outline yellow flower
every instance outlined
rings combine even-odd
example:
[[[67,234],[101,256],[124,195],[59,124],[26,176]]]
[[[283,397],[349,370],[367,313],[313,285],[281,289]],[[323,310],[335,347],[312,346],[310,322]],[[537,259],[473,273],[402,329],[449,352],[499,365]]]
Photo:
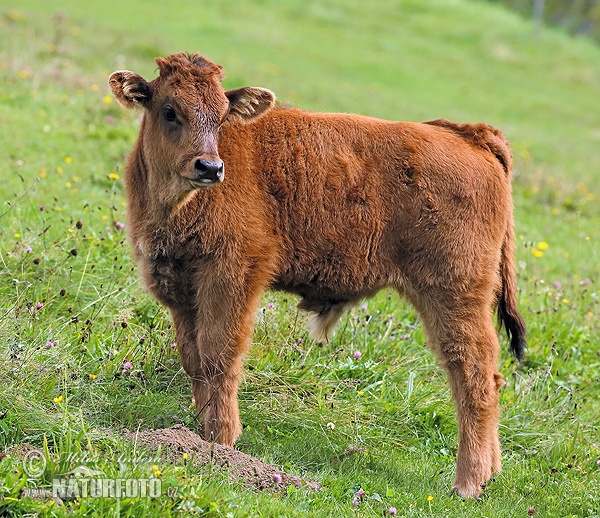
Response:
[[[183,460],[186,461],[189,457],[188,453],[186,452],[184,452],[183,455]]]
[[[67,182],[65,185],[66,188],[70,189],[72,186],[71,182]]]
[[[68,164],[72,162],[72,158],[70,156],[66,156],[68,157],[65,157],[64,162]]]
[[[77,176],[73,176],[71,180],[75,183],[79,181],[79,178]]]
[[[113,180],[117,180],[119,179],[119,175],[115,173],[110,173],[108,176],[109,179]]]
[[[91,84],[90,90],[94,92],[98,92],[99,90],[99,86],[95,84],[93,84],[92,86]]]
[[[104,96],[106,97],[103,97],[103,102],[106,104],[110,104],[112,102],[112,98],[108,96]]]
[[[56,171],[60,174],[64,173],[63,172],[63,168],[60,166],[59,165],[56,169]]]
[[[546,250],[548,247],[549,246],[547,242],[543,242],[543,241],[537,244],[538,249],[541,250]]]
[[[547,296],[550,297],[553,295],[553,292],[549,291],[548,293],[547,291]]]
[[[68,232],[71,233],[75,232],[74,231],[72,228],[68,228]]]
[[[89,374],[89,379],[91,380],[95,380],[97,376],[94,374]]]
[[[103,215],[101,219],[104,221],[107,221],[109,219],[107,215]]]
[[[543,252],[537,249],[533,249],[532,252],[533,255],[537,258],[539,258],[543,256]]]
[[[429,495],[427,498],[428,501],[430,502],[435,498],[431,495]]]
[[[54,403],[58,403],[62,402],[63,398],[63,396],[61,395],[57,397],[56,397],[53,399]]]
[[[29,76],[29,72],[26,70],[23,69],[19,70],[18,74],[20,78],[27,78]]]
[[[153,465],[152,467],[154,475],[154,476],[158,477],[162,475],[162,473],[157,465]]]
[[[562,302],[566,304],[570,302],[569,301],[567,298],[563,298],[562,301]]]
[[[360,396],[364,395],[364,391],[360,390],[357,392],[359,396]]]
[[[22,236],[18,233],[15,233],[14,236],[17,240],[18,239]]]

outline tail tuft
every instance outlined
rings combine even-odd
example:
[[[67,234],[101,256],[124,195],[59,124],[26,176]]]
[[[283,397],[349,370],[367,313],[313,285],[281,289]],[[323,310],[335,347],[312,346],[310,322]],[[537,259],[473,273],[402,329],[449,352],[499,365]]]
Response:
[[[520,361],[524,359],[526,347],[526,341],[525,337],[526,331],[526,327],[523,319],[518,311],[511,311],[507,306],[505,298],[503,296],[498,303],[498,320],[500,328],[504,327],[510,342],[509,348],[512,354]]]

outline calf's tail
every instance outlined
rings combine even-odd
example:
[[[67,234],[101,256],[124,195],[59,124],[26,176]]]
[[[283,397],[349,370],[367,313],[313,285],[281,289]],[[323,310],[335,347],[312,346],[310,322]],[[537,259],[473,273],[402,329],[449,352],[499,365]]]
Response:
[[[524,320],[517,307],[516,292],[517,294],[516,281],[516,271],[514,241],[514,234],[512,221],[508,226],[501,252],[500,272],[501,278],[501,287],[498,298],[497,309],[498,321],[500,328],[504,327],[510,342],[510,350],[518,360],[523,360],[526,347],[526,326]]]

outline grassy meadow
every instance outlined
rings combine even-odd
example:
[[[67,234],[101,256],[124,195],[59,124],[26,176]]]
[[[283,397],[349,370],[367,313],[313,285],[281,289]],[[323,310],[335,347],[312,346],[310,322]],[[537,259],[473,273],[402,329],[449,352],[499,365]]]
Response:
[[[0,446],[0,516],[209,516],[213,517],[386,516],[393,506],[399,516],[464,517],[599,517],[600,507],[600,47],[549,28],[535,37],[531,23],[500,7],[476,0],[384,0],[369,3],[356,0],[128,1],[22,0],[0,7]],[[273,90],[281,100],[312,110],[355,112],[384,118],[415,121],[444,117],[460,121],[485,121],[501,128],[512,143],[520,309],[528,325],[528,358],[520,365],[510,357],[504,336],[500,369],[509,384],[501,392],[504,468],[477,501],[463,501],[450,494],[457,444],[457,426],[444,374],[436,365],[414,310],[390,291],[381,293],[344,317],[333,340],[324,347],[311,342],[293,296],[265,293],[239,395],[244,432],[236,447],[287,472],[322,484],[322,490],[251,491],[213,467],[194,468],[187,458],[170,461],[126,438],[125,431],[157,429],[180,423],[197,430],[188,379],[181,368],[169,315],[141,287],[125,236],[124,159],[137,134],[139,114],[120,109],[108,91],[107,78],[113,70],[126,68],[153,79],[155,57],[183,50],[201,52],[226,68],[225,87],[262,86]],[[32,489],[51,489],[53,477],[79,466],[100,471],[108,478],[160,478],[165,494],[158,498],[79,498],[61,502],[30,498]],[[43,452],[44,469],[34,477],[21,459],[31,445]]]

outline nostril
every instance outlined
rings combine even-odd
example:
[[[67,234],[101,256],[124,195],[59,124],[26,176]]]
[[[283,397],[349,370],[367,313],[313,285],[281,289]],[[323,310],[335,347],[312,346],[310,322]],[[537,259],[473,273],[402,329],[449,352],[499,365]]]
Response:
[[[204,173],[208,172],[207,162],[201,159],[196,159],[195,163],[194,164],[194,168],[197,173]]]

